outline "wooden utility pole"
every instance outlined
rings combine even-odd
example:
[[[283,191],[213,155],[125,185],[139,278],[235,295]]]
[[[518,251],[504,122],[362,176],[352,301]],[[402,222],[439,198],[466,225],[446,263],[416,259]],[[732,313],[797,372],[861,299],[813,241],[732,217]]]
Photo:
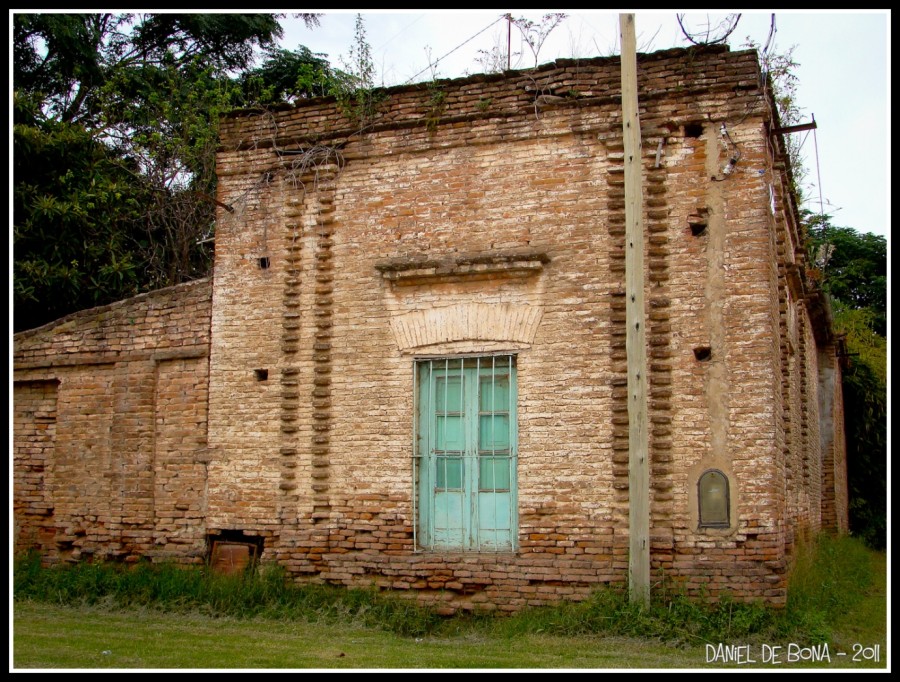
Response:
[[[647,605],[650,597],[649,486],[649,455],[647,382],[648,368],[645,337],[643,200],[642,183],[642,148],[638,104],[635,23],[634,14],[620,14],[621,47],[621,75],[626,227],[625,234],[626,248],[625,252],[626,338],[629,435],[629,518],[630,540],[629,563],[629,588],[631,600]]]

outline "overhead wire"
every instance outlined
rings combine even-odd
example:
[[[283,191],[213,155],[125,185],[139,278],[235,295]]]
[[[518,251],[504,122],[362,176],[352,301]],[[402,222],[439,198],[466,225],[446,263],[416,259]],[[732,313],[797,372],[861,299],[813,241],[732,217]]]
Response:
[[[427,15],[424,14],[420,14],[398,31],[391,37],[386,40],[373,50],[374,52],[383,57],[387,50],[387,47],[399,37],[407,33],[411,27],[420,21]]]
[[[427,71],[435,67],[444,59],[489,29],[499,22],[506,19],[508,15],[502,15],[483,29],[466,40],[436,60],[404,82],[404,86],[416,81],[414,80]]]
[[[420,14],[414,19],[388,39],[375,49],[376,53],[383,50],[397,38],[408,30],[426,16],[425,14]]]

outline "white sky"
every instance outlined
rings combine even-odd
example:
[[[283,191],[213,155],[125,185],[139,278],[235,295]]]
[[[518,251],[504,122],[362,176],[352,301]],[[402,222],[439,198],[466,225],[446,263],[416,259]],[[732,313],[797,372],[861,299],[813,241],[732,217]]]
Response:
[[[890,12],[776,12],[776,50],[781,53],[793,46],[799,81],[798,102],[807,123],[813,114],[818,125],[817,133],[799,133],[809,173],[807,179],[808,209],[820,211],[815,149],[817,144],[823,209],[832,215],[834,224],[888,236],[889,186]],[[478,53],[506,40],[506,23],[501,21],[466,43],[506,12],[538,21],[544,12],[513,10],[457,11],[420,11],[407,13],[363,12],[368,42],[371,46],[380,84],[393,86],[412,79],[453,78],[483,71]],[[539,55],[540,64],[559,58],[618,55],[618,14],[598,11],[589,13],[565,12],[570,16],[550,34]],[[335,67],[348,57],[354,38],[355,13],[327,11],[317,28],[307,29],[301,20],[287,16],[282,22],[286,32],[281,45],[289,50],[301,45],[326,56]],[[637,13],[638,49],[645,52],[687,45],[673,13]],[[769,35],[771,12],[745,12],[730,39],[732,49],[741,49],[748,37],[763,45]],[[688,12],[684,24],[693,30],[718,21],[722,16]],[[513,53],[525,51],[518,68],[530,67],[535,61],[513,27],[512,38]],[[428,64],[439,60],[434,75]]]

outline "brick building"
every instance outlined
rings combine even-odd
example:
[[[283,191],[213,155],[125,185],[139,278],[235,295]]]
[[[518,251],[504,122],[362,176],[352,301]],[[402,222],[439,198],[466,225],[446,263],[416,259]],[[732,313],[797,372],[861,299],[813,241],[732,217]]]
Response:
[[[535,70],[397,87],[377,93],[370,111],[348,112],[331,98],[268,112],[237,112],[222,122],[215,277],[74,315],[15,337],[15,546],[40,548],[52,560],[98,557],[202,562],[215,542],[243,543],[302,579],[412,591],[447,608],[505,608],[585,596],[599,584],[626,582],[629,550],[628,415],[626,394],[623,149],[618,58],[558,61]],[[706,48],[639,56],[647,272],[645,294],[649,373],[651,570],[693,590],[782,603],[793,544],[800,533],[847,529],[847,501],[840,374],[826,300],[807,282],[805,254],[778,125],[754,53]]]

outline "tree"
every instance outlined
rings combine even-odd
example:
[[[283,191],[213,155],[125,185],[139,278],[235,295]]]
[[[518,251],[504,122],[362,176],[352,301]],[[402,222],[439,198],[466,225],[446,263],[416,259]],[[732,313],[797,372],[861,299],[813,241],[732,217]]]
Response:
[[[277,15],[179,14],[16,14],[14,18],[14,86],[17,91],[40,93],[44,99],[44,112],[50,118],[65,122],[83,122],[90,129],[100,123],[102,87],[123,71],[167,64],[178,67],[198,62],[211,67],[221,74],[247,68],[253,59],[255,47],[270,46],[282,34]]]
[[[81,308],[106,303],[143,290],[174,284],[208,273],[211,260],[209,239],[214,227],[215,155],[219,114],[238,106],[273,103],[279,99],[320,94],[327,89],[328,64],[302,47],[293,53],[276,50],[274,40],[282,34],[277,15],[104,14],[16,14],[13,22],[14,136],[14,327],[19,331]],[[263,48],[266,62],[249,76],[256,50]],[[295,66],[301,69],[293,85],[284,80]],[[301,15],[310,26],[318,22],[316,15]]]
[[[265,58],[261,66],[245,72],[241,78],[242,97],[246,105],[264,106],[331,94],[335,88],[346,76],[332,68],[323,54],[313,53],[303,45],[292,51],[281,48],[266,48]]]
[[[807,229],[812,249],[811,258],[822,273],[823,285],[830,295],[853,310],[869,310],[872,315],[872,330],[884,338],[887,334],[886,303],[887,254],[886,238],[875,234],[860,233],[850,227],[838,227],[831,225],[828,216],[810,216]]]
[[[843,377],[843,388],[846,432],[850,530],[873,548],[882,549],[886,548],[886,530],[887,440],[886,436],[887,414],[886,388],[883,381],[868,363],[857,359],[851,362]]]
[[[14,326],[16,330],[31,328],[70,312],[134,294],[140,289],[140,249],[137,241],[135,217],[146,198],[140,184],[135,181],[137,167],[128,168],[126,159],[116,157],[84,127],[74,123],[41,118],[35,101],[17,92],[14,98],[13,155],[14,186],[13,197],[14,227]]]

